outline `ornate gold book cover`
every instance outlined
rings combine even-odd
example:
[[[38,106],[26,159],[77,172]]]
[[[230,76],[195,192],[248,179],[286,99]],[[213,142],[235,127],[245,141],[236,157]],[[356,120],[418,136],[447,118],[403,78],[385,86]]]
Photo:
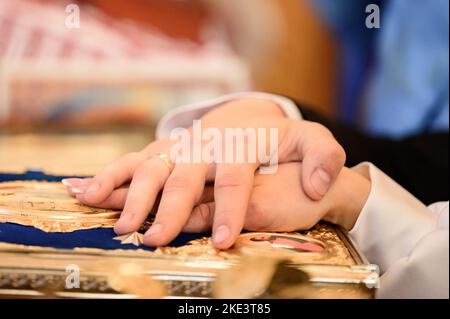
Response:
[[[26,226],[32,226],[47,232],[70,232],[78,230],[102,227],[113,227],[121,212],[90,207],[80,204],[76,199],[69,196],[63,184],[54,182],[13,181],[15,182],[8,182],[0,183],[0,222],[10,222],[20,224]]]
[[[174,296],[192,297],[259,298],[271,297],[292,298],[371,298],[378,278],[377,268],[368,264],[344,231],[335,225],[321,223],[307,231],[290,233],[243,232],[231,250],[219,251],[213,248],[209,237],[200,237],[178,247],[161,247],[153,251],[141,249],[110,249],[77,247],[72,249],[56,248],[58,243],[51,243],[47,247],[4,242],[0,242],[0,296],[25,297],[140,298],[150,298]],[[120,212],[95,209],[83,206],[67,195],[60,183],[33,182],[0,183],[0,223],[26,225],[25,230],[38,229],[44,231],[38,235],[45,238],[57,232],[63,237],[74,232],[112,227]],[[139,245],[139,233],[117,239]]]

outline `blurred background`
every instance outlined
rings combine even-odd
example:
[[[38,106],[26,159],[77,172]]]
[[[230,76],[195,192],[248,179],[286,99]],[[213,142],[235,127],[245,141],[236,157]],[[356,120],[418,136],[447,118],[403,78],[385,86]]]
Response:
[[[30,169],[58,175],[90,175],[123,153],[140,149],[150,141],[158,119],[169,110],[180,105],[235,91],[256,90],[278,93],[303,101],[325,115],[332,116],[336,115],[336,70],[338,66],[332,37],[307,1],[289,0],[245,0],[82,0],[74,1],[52,0],[0,0],[0,171],[19,173]],[[79,14],[78,22],[75,12],[70,4],[76,4]]]

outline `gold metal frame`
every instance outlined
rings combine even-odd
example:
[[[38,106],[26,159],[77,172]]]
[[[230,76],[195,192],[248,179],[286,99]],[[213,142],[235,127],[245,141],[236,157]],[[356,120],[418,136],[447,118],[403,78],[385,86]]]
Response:
[[[209,245],[210,239],[200,239],[180,248],[166,247],[153,252],[141,250],[107,250],[87,248],[67,249],[59,249],[0,243],[0,296],[7,297],[48,298],[136,298],[136,295],[124,294],[112,289],[108,283],[108,274],[122,264],[137,264],[143,269],[145,274],[156,280],[164,283],[171,297],[202,298],[211,297],[212,284],[219,273],[239,264],[242,257],[238,254],[225,252],[215,253]],[[304,233],[308,236],[328,238],[336,236],[341,241],[341,245],[351,258],[351,263],[344,259],[339,263],[335,257],[328,259],[332,262],[308,260],[302,262],[293,260],[289,266],[303,270],[309,275],[311,285],[314,289],[314,294],[310,297],[329,298],[372,298],[378,277],[377,267],[370,265],[342,228],[328,224],[320,224],[311,230]],[[80,289],[67,289],[64,284],[67,276],[66,266],[75,263],[80,269]]]

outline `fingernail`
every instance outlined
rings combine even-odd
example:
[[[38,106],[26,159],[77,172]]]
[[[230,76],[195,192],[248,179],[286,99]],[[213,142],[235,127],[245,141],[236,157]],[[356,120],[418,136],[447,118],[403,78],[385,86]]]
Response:
[[[221,225],[223,226],[219,226],[214,233],[213,238],[213,243],[215,244],[219,244],[223,242],[230,236],[230,232],[228,227],[225,225]]]
[[[153,236],[158,234],[162,232],[163,226],[160,224],[153,224],[148,231],[147,231],[145,235],[149,236]]]
[[[86,183],[86,180],[81,179],[77,178],[65,178],[67,179],[62,179],[61,181],[65,186],[70,187],[75,187],[83,184]]]
[[[327,192],[330,186],[331,178],[329,174],[324,170],[320,168],[317,168],[313,174],[311,180],[312,185],[316,192],[322,196],[324,196]]]
[[[85,193],[85,190],[84,190],[77,188],[71,188],[71,191],[76,194],[81,194]]]
[[[94,181],[95,182],[92,182],[88,188],[87,187],[86,193],[89,193],[94,192],[100,189],[100,185],[99,183]]]
[[[88,185],[80,185],[76,187],[72,187],[70,188],[73,193],[78,194],[82,194],[86,193],[87,189],[90,186]]]

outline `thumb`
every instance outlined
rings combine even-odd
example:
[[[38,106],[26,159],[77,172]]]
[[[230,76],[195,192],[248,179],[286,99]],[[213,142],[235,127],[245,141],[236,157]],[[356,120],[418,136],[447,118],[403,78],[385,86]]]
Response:
[[[346,157],[345,151],[342,147],[336,140],[328,129],[321,125],[316,123],[309,122],[305,123],[308,127],[297,134],[297,150],[299,158],[301,158],[303,164],[302,185],[306,194],[313,200],[320,200],[329,190],[345,163]]]

